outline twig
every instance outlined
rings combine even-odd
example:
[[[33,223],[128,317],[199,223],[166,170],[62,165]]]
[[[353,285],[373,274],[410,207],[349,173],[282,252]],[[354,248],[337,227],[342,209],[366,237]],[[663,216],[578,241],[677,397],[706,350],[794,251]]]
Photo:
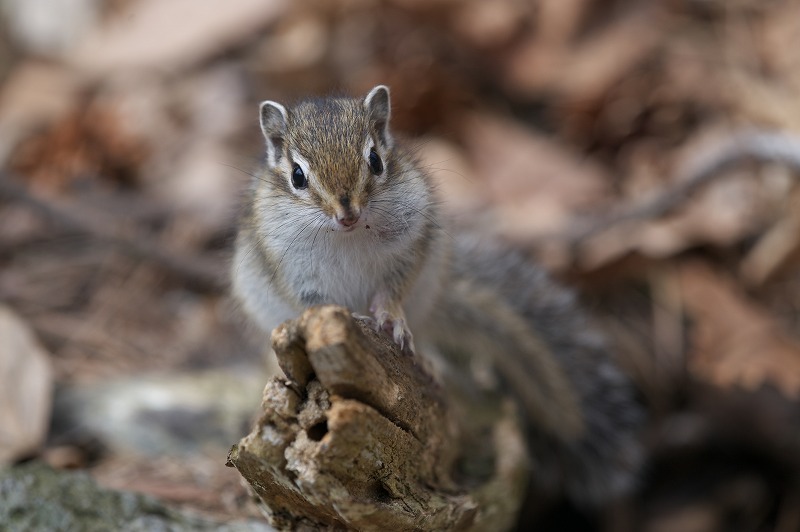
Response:
[[[177,254],[165,248],[140,232],[121,229],[118,220],[100,219],[95,215],[92,219],[85,212],[52,199],[46,199],[33,194],[7,173],[0,171],[0,197],[23,204],[60,227],[68,230],[87,234],[133,257],[154,262],[172,274],[181,278],[194,288],[202,291],[217,292],[224,290],[226,286],[223,266],[217,262],[200,257]]]
[[[785,165],[800,175],[800,137],[788,133],[757,130],[746,130],[731,136],[692,160],[677,172],[676,185],[667,188],[652,198],[598,219],[587,220],[561,237],[573,252],[586,240],[623,222],[661,217],[680,206],[693,194],[719,177],[724,176],[726,171],[748,160],[754,160],[758,162],[777,162]]]

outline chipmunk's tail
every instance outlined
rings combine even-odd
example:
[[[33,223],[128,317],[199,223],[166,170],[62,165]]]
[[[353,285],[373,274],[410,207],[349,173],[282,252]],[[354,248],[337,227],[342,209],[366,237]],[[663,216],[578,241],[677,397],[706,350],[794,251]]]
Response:
[[[644,412],[632,384],[617,367],[599,335],[590,329],[575,305],[571,294],[555,284],[520,254],[468,243],[461,243],[455,262],[457,271],[453,289],[443,296],[447,300],[439,307],[443,315],[437,316],[438,346],[444,352],[490,357],[500,377],[512,389],[528,419],[530,449],[534,465],[533,484],[548,490],[564,491],[577,504],[595,505],[623,493],[633,486],[642,458],[637,434],[644,420]]]

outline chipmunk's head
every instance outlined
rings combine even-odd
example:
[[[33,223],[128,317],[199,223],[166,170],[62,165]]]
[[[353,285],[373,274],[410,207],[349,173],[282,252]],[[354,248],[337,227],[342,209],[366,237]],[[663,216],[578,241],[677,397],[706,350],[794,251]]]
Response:
[[[331,228],[346,231],[356,228],[364,217],[370,196],[386,179],[391,170],[392,141],[388,127],[390,115],[390,96],[388,87],[381,85],[374,87],[363,99],[331,98],[307,101],[289,109],[273,101],[263,101],[260,106],[260,122],[267,146],[267,162],[270,172],[270,179],[278,192],[290,197],[294,202],[319,209],[329,220]]]

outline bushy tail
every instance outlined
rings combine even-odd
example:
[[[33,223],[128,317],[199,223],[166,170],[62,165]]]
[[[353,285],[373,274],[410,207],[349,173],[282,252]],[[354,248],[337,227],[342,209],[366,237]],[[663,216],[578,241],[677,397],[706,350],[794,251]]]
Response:
[[[501,377],[510,387],[524,409],[529,426],[529,443],[534,465],[534,483],[542,488],[563,490],[575,503],[593,505],[625,492],[634,483],[642,458],[637,434],[644,420],[644,412],[631,381],[618,369],[599,334],[591,329],[570,293],[554,283],[521,254],[467,241],[460,243],[456,255],[456,278],[437,319],[438,342],[443,351],[464,353],[473,356],[490,356]]]

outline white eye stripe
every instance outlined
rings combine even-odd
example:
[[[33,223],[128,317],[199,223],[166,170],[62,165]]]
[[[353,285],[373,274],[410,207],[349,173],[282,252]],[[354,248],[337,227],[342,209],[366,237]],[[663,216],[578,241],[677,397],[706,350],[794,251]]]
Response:
[[[362,152],[364,159],[368,161],[371,149],[375,146],[374,140],[368,135],[365,140],[363,147]]]
[[[290,149],[290,154],[292,162],[297,164],[303,171],[307,178],[311,175],[310,163],[306,160],[295,151]]]

